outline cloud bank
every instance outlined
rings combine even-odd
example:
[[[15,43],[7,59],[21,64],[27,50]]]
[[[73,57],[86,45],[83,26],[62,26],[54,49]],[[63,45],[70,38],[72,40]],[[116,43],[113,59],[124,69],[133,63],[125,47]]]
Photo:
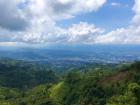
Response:
[[[15,42],[36,43],[70,43],[93,44],[97,43],[108,44],[140,44],[140,0],[135,0],[135,4],[133,8],[131,9],[135,12],[135,16],[132,18],[131,23],[127,28],[121,28],[114,30],[110,32],[106,32],[106,30],[99,27],[97,27],[93,24],[90,24],[86,22],[80,22],[77,24],[72,24],[67,28],[62,28],[57,25],[58,20],[59,21],[68,20],[77,16],[84,13],[85,14],[91,12],[96,12],[108,1],[106,0],[0,0],[0,34],[0,41],[1,43],[10,42]]]

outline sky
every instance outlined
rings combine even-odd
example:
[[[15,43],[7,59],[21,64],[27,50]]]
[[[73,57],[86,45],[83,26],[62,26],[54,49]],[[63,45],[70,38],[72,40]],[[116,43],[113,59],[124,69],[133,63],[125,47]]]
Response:
[[[140,0],[0,0],[0,45],[6,45],[4,46],[14,45],[29,44],[27,45],[34,44],[88,44],[92,45],[97,44],[140,44]]]

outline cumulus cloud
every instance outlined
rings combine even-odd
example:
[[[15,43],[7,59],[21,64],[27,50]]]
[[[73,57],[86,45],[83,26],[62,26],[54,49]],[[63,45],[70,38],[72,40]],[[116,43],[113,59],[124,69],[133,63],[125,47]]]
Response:
[[[95,11],[96,11],[107,1],[105,0],[0,0],[0,28],[1,33],[0,34],[0,41],[13,41],[30,43],[43,42],[60,42],[67,41],[71,42],[73,38],[73,40],[77,40],[82,40],[82,37],[84,37],[88,34],[94,33],[89,29],[84,29],[83,33],[84,35],[80,35],[80,33],[81,32],[76,31],[75,28],[81,28],[79,27],[87,28],[89,24],[80,23],[78,26],[74,25],[68,29],[63,29],[57,26],[56,21],[62,20],[65,19],[74,18],[77,14],[90,12]],[[94,30],[95,26],[90,25],[89,28],[93,28]],[[84,31],[87,31],[86,34]],[[76,32],[75,34],[73,33]],[[87,35],[90,36],[92,35]]]
[[[46,30],[43,34],[42,31],[40,34],[40,30],[37,34],[36,32],[34,33],[28,32],[30,33],[23,33],[26,34],[21,36],[23,37],[16,37],[18,36],[13,37],[13,40],[19,40],[23,42],[39,43],[43,42],[42,43],[46,42],[51,43],[90,43],[94,41],[94,40],[98,35],[103,33],[104,31],[104,29],[99,28],[92,24],[88,24],[87,22],[81,22],[78,24],[74,24],[72,25],[68,28],[64,29],[57,27],[53,28],[54,30],[50,32],[46,32]],[[21,34],[23,34],[22,32]]]
[[[135,4],[133,8],[134,12],[135,12],[135,16],[133,18],[132,22],[135,24],[140,24],[140,0],[135,0]]]
[[[106,1],[106,0],[68,0],[0,0],[0,17],[1,17],[0,21],[0,25],[1,27],[13,30],[20,29],[26,27],[27,23],[32,23],[32,20],[38,20],[42,22],[47,22],[51,20],[51,22],[57,20],[71,18],[78,14],[82,12],[89,12],[98,10]]]
[[[122,28],[115,30],[103,35],[97,37],[95,43],[104,43],[109,44],[107,43],[118,44],[139,44],[140,42],[140,26],[130,26],[127,28]]]
[[[77,14],[85,12],[86,14],[86,12],[90,12],[98,10],[106,1],[107,0],[40,0],[39,3],[36,4],[40,4],[41,1],[45,6],[44,7],[46,7],[42,9],[46,10],[44,11],[48,13],[48,15],[57,20],[65,19],[74,17]],[[37,0],[33,0],[35,1]],[[42,7],[44,6],[40,6]]]
[[[45,42],[52,43],[87,43],[85,44],[103,43],[110,44],[108,43],[125,44],[140,44],[140,0],[135,0],[135,4],[133,8],[135,15],[132,20],[133,22],[126,28],[121,28],[114,30],[110,32],[106,32],[103,28],[97,27],[94,24],[90,24],[86,22],[80,22],[76,24],[73,24],[67,28],[62,28],[58,26],[57,25],[57,21],[61,21],[65,19],[75,18],[78,14],[91,12],[96,11],[101,7],[103,6],[103,4],[108,0],[0,0],[0,34],[0,42],[2,42],[2,44],[6,42],[15,42],[36,43],[47,43]],[[115,3],[110,4],[113,6],[118,6],[121,4]]]
[[[100,35],[97,37],[95,42],[93,43],[101,43],[105,44],[104,43],[108,44],[112,43],[110,44],[140,44],[140,0],[135,0],[135,3],[133,9],[135,13],[134,17],[132,18],[132,22],[128,27],[124,28],[120,28],[107,33],[105,33],[101,35]]]
[[[78,42],[89,43],[93,41],[94,41],[94,40],[96,37],[104,32],[104,30],[100,28],[97,28],[95,25],[86,23],[87,22],[80,22],[79,24],[75,24],[70,27],[67,32],[68,36],[69,36],[68,41],[69,42],[77,43]]]
[[[24,16],[24,15],[20,9],[18,8],[19,0],[0,0],[0,27],[5,28],[11,30],[19,30],[24,29],[27,25],[28,24]]]

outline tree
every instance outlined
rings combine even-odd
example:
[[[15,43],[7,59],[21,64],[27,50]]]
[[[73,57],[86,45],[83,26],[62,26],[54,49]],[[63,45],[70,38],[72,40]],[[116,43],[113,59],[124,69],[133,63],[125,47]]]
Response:
[[[140,95],[139,97],[140,93],[139,95],[140,91],[140,86],[136,83],[130,83],[128,86],[128,87],[125,93],[123,94],[125,95],[118,95],[111,97],[106,105],[139,105],[139,99]]]

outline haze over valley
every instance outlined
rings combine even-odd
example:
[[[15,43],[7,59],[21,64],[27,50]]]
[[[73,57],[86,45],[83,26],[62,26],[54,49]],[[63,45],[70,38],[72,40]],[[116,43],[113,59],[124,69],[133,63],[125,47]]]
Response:
[[[0,105],[140,105],[140,0],[0,0]]]

